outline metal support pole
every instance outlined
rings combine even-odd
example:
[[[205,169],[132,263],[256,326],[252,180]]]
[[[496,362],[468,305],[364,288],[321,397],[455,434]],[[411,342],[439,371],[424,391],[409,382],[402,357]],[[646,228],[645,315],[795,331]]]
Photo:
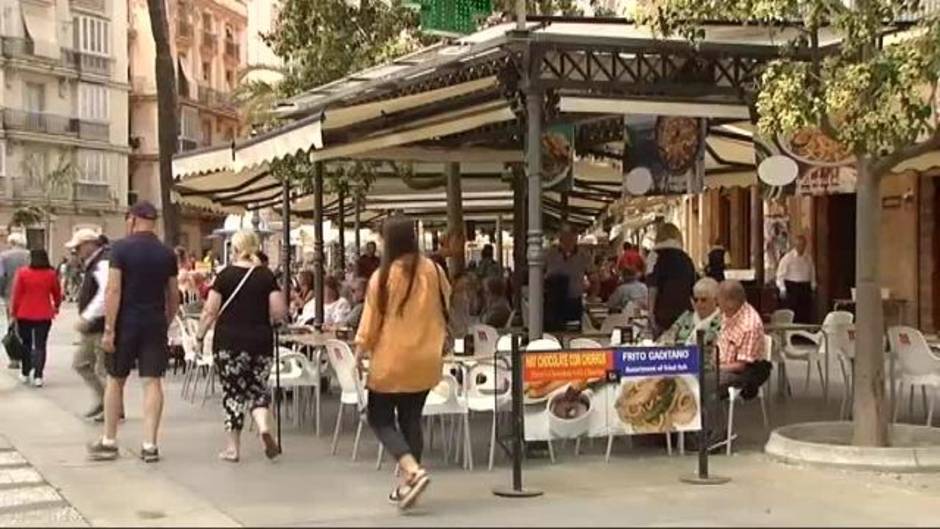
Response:
[[[463,270],[465,266],[465,245],[466,239],[462,205],[462,196],[460,176],[460,164],[456,162],[446,163],[445,169],[446,173],[447,205],[448,245],[452,244],[451,237],[457,237],[461,242],[459,251],[450,257],[449,270],[452,277],[457,277]],[[453,245],[450,249],[457,250]]]
[[[290,182],[286,178],[282,185],[282,235],[283,239],[282,248],[283,291],[284,291],[285,300],[289,302],[290,298],[291,284],[291,255],[292,257],[290,234],[291,227],[290,226],[291,206],[290,201]]]
[[[314,167],[314,228],[315,234],[314,249],[315,309],[316,307],[315,325],[318,329],[322,327],[324,319],[324,268],[325,264],[324,253],[323,212],[323,177],[324,169],[323,162],[315,162]]]
[[[512,296],[513,304],[519,316],[519,321],[525,321],[521,315],[522,303],[522,287],[525,281],[526,261],[526,243],[525,239],[526,229],[526,181],[523,173],[517,165],[513,170],[512,186],[513,194],[513,272],[512,280],[513,288]]]
[[[504,267],[503,249],[502,220],[502,216],[497,214],[495,226],[495,240],[497,259],[497,263],[501,271]]]
[[[339,223],[338,239],[340,250],[338,262],[338,267],[344,275],[346,269],[345,242],[345,191],[340,187],[338,194],[338,225]]]
[[[529,340],[541,338],[543,331],[544,278],[544,265],[542,203],[542,154],[541,150],[542,120],[544,96],[542,91],[531,86],[531,80],[526,92],[527,125],[526,148],[526,168],[528,184],[528,230],[527,234],[528,282]]]
[[[710,413],[719,411],[711,409],[713,401],[722,402],[717,398],[718,382],[717,378],[718,370],[717,358],[713,366],[716,376],[714,388],[708,388],[706,381],[706,359],[710,353],[705,346],[705,331],[700,329],[696,333],[696,340],[699,358],[698,372],[699,392],[699,398],[701,413],[701,428],[698,441],[698,468],[696,474],[681,477],[680,481],[690,484],[703,485],[715,485],[729,482],[730,478],[719,476],[710,475],[708,461]]]
[[[750,198],[751,204],[751,264],[754,268],[755,272],[755,283],[761,293],[765,282],[764,257],[764,225],[763,202],[759,185],[751,187],[751,194]]]
[[[361,253],[361,240],[360,231],[361,227],[360,223],[361,215],[361,197],[357,190],[355,201],[354,235],[355,249],[355,255],[357,259]]]

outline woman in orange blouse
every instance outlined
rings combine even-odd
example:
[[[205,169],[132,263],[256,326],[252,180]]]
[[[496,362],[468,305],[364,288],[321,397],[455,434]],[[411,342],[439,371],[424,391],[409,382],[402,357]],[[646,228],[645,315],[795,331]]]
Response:
[[[428,473],[420,464],[423,441],[421,423],[423,407],[429,391],[440,382],[442,370],[442,350],[446,336],[447,301],[450,297],[450,286],[445,275],[434,262],[419,253],[414,219],[398,216],[387,220],[384,227],[384,248],[381,267],[370,279],[356,341],[359,356],[370,356],[368,380],[368,420],[381,443],[398,462],[402,471],[402,482],[391,492],[390,499],[402,509],[411,507],[430,482]]]

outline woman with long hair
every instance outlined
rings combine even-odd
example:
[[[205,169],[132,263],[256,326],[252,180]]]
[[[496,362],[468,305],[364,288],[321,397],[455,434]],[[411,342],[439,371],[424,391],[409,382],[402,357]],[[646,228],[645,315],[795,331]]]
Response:
[[[697,279],[694,264],[683,248],[681,231],[674,223],[663,223],[656,232],[655,258],[652,273],[648,276],[650,305],[656,336],[671,327],[676,320],[685,312],[692,309],[691,302],[694,284]]]
[[[368,421],[386,450],[398,461],[401,471],[401,481],[388,497],[402,509],[411,507],[429,484],[429,473],[420,465],[423,443],[421,423],[423,406],[429,391],[440,382],[442,370],[442,350],[446,336],[447,302],[450,297],[450,286],[445,275],[436,264],[419,253],[414,219],[398,216],[386,221],[384,227],[384,249],[381,266],[369,281],[363,313],[356,338],[358,357],[369,356],[370,362],[367,384],[369,390],[368,407]]]
[[[21,364],[20,382],[31,383],[36,387],[43,387],[43,374],[46,361],[47,343],[52,321],[58,313],[62,300],[62,290],[55,271],[50,264],[49,257],[45,249],[30,250],[30,264],[17,271],[12,291],[11,313],[16,322],[16,327],[26,353]]]
[[[257,424],[265,455],[272,460],[280,451],[270,431],[270,398],[267,386],[274,348],[273,325],[285,319],[287,312],[286,303],[271,271],[258,261],[259,240],[252,231],[240,231],[232,237],[233,262],[219,273],[212,286],[197,329],[197,347],[202,350],[204,336],[214,323],[215,328],[212,349],[220,376],[223,394],[224,424],[227,435],[227,447],[218,455],[221,460],[234,463],[240,460],[240,434],[244,424],[244,411],[248,409]]]

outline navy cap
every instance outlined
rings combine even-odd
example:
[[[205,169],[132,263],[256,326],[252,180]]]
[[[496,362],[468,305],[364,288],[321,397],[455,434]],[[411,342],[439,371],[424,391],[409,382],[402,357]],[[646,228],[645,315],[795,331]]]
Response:
[[[156,220],[158,216],[158,212],[155,206],[150,201],[142,200],[144,201],[139,201],[132,205],[128,211],[129,215],[142,219],[149,220]]]

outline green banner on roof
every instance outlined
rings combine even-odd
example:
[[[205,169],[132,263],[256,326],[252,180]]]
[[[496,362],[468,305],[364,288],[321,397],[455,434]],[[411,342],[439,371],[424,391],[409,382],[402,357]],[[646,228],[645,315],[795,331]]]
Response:
[[[425,32],[453,36],[460,36],[475,32],[482,22],[486,18],[493,12],[492,0],[417,0],[406,4],[420,10],[420,18],[421,30]]]

